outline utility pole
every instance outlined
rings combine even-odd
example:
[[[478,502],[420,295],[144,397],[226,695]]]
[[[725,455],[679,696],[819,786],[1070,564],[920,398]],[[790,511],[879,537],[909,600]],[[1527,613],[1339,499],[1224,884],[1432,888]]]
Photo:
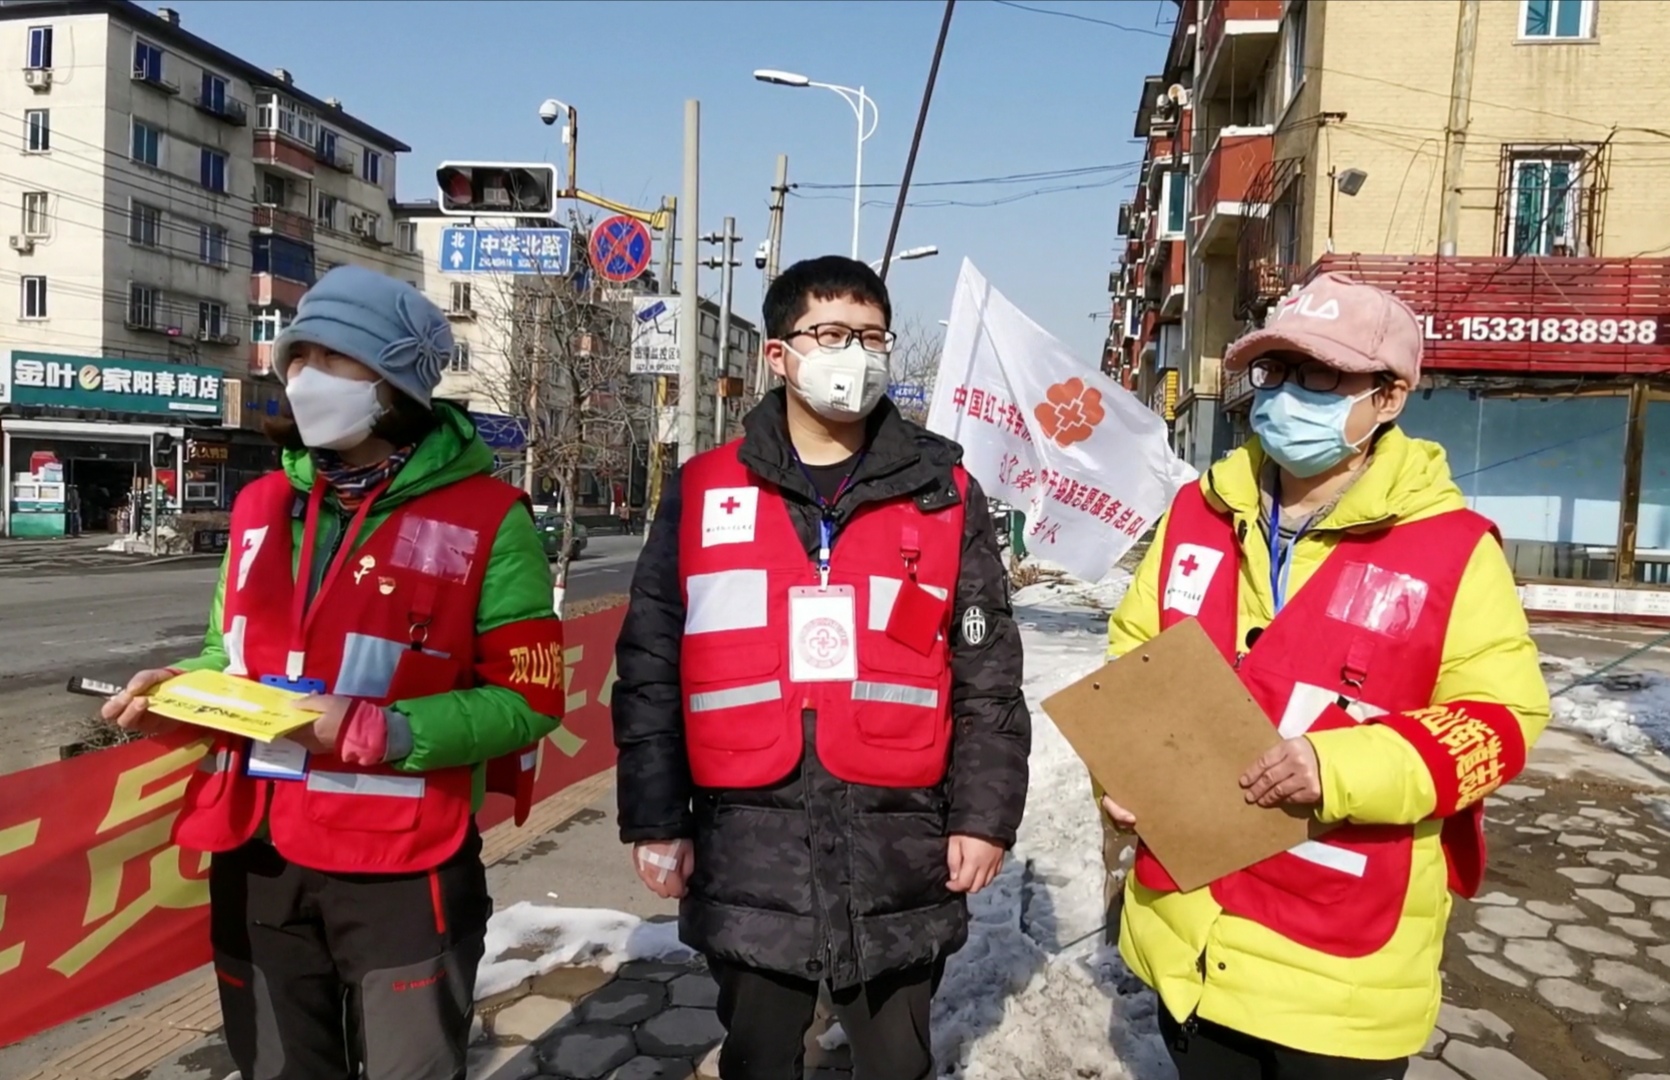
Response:
[[[666,375],[656,375],[654,385],[653,410],[650,427],[650,450],[648,462],[648,481],[644,516],[643,535],[647,541],[650,524],[659,506],[663,467],[662,419],[668,395],[668,381]],[[661,264],[657,277],[657,293],[662,296],[672,295],[677,221],[677,198],[667,195],[663,200],[663,208],[666,216],[662,239]]]
[[[1462,179],[1465,161],[1465,149],[1469,123],[1475,51],[1480,4],[1479,0],[1460,0],[1460,7],[1452,81],[1450,108],[1444,148],[1443,189],[1439,230],[1439,255],[1454,256],[1457,252]]]
[[[780,271],[782,239],[787,188],[788,157],[781,154],[777,156],[775,180],[773,185],[766,245],[766,264],[764,268],[764,288],[768,290]],[[762,335],[760,350],[756,358],[755,378],[753,391],[755,399],[763,397],[768,389],[770,372],[763,356],[764,339]]]
[[[678,461],[682,465],[696,454],[696,446],[700,368],[699,337],[700,327],[699,261],[697,256],[700,239],[699,216],[700,103],[692,99],[685,102],[683,176],[683,191],[681,200],[683,259],[680,270],[679,347],[680,356],[678,410]]]
[[[729,335],[732,311],[734,270],[740,263],[735,258],[735,246],[742,238],[735,233],[735,217],[726,216],[723,223],[723,232],[705,237],[703,242],[720,245],[721,253],[703,262],[703,266],[721,270],[722,279],[718,334],[717,366],[715,390],[715,447],[726,443],[726,393],[728,374]]]

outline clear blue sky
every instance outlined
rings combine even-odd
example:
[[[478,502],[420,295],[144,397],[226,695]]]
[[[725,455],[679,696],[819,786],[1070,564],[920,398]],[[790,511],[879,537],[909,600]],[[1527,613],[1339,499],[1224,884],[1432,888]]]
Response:
[[[756,67],[787,69],[827,82],[863,87],[880,105],[880,127],[865,149],[866,196],[861,255],[880,258],[921,95],[943,6],[935,0],[742,0],[517,2],[426,0],[167,0],[186,28],[266,68],[284,67],[315,97],[339,97],[350,112],[411,144],[398,177],[401,198],[434,198],[433,168],[440,160],[556,160],[561,147],[536,116],[540,101],[557,96],[579,110],[581,188],[647,208],[680,188],[683,101],[702,101],[701,230],[712,233],[732,214],[744,239],[736,286],[738,311],[757,319],[761,285],[751,255],[764,234],[776,154],[788,154],[790,183],[842,185],[790,196],[785,221],[784,261],[849,249],[855,123],[850,108],[829,90],[771,87],[751,79]],[[1106,330],[1106,279],[1118,256],[1114,216],[1131,180],[1141,149],[1130,137],[1142,76],[1160,65],[1175,5],[1169,0],[1027,0],[1026,6],[1079,16],[1042,15],[989,0],[961,0],[956,11],[915,177],[918,184],[1103,167],[1080,175],[997,184],[913,187],[898,246],[938,245],[939,257],[895,265],[890,277],[898,312],[931,324],[947,314],[957,267],[965,255],[1024,310],[1094,363]],[[718,274],[703,270],[702,292],[717,293]]]

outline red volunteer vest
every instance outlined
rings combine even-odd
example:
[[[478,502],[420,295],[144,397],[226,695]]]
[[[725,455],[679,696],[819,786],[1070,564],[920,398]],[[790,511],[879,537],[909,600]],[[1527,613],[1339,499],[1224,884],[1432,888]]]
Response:
[[[679,568],[686,613],[680,665],[687,749],[694,782],[706,788],[760,788],[780,781],[798,766],[804,750],[802,710],[816,710],[816,754],[832,774],[845,782],[885,787],[925,787],[939,783],[945,775],[951,738],[949,636],[964,526],[964,501],[935,513],[923,512],[912,499],[866,505],[849,517],[832,544],[830,585],[851,588],[855,600],[852,636],[823,619],[798,628],[834,664],[855,648],[858,679],[850,682],[791,681],[791,590],[820,584],[816,562],[809,556],[780,491],[752,474],[738,459],[738,442],[695,457],[683,470]],[[953,471],[959,495],[966,497],[967,477],[960,467]]]
[[[1238,639],[1240,547],[1229,515],[1213,511],[1197,484],[1188,486],[1175,499],[1166,528],[1160,589],[1162,630],[1194,615],[1245,684],[1284,737],[1351,726],[1377,716],[1423,709],[1431,705],[1456,589],[1480,538],[1495,531],[1489,520],[1465,509],[1367,534],[1348,534],[1249,648]],[[1212,883],[1213,897],[1230,913],[1255,921],[1308,948],[1343,957],[1365,956],[1385,946],[1397,928],[1408,889],[1414,834],[1412,827],[1345,824],[1313,840]],[[1444,838],[1454,886],[1475,889],[1483,870],[1481,802],[1445,821]],[[1140,845],[1134,871],[1147,888],[1175,891],[1175,883],[1147,848]]]
[[[477,607],[494,537],[522,493],[498,480],[474,476],[401,505],[354,550],[337,555],[340,567],[314,599],[299,643],[292,631],[292,599],[296,587],[291,526],[305,500],[282,473],[272,473],[241,491],[233,510],[221,629],[229,658],[228,675],[312,678],[332,692],[381,704],[474,687],[478,681]],[[359,767],[326,755],[313,755],[304,780],[270,781],[247,776],[248,740],[222,736],[188,785],[174,840],[186,848],[216,852],[234,849],[254,837],[265,815],[273,844],[288,861],[336,873],[401,873],[428,870],[455,854],[466,834],[471,815],[473,769],[467,766],[409,775],[384,766]],[[528,751],[491,763],[492,789],[518,795],[518,818],[524,817],[533,775]]]

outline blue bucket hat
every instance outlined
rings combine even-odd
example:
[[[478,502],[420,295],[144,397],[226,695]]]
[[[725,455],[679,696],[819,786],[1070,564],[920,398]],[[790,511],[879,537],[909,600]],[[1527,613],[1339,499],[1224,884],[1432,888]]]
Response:
[[[427,407],[455,345],[450,327],[441,309],[409,284],[366,268],[348,265],[331,269],[302,296],[296,316],[278,337],[274,352],[274,372],[284,381],[292,352],[299,343],[313,343],[348,357],[375,371],[391,386]]]

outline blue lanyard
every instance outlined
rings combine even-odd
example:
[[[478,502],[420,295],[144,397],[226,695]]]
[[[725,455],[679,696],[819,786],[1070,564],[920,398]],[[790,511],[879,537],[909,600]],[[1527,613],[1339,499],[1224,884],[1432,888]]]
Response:
[[[1268,527],[1270,560],[1271,588],[1273,600],[1273,614],[1279,614],[1285,604],[1295,548],[1312,523],[1308,518],[1295,533],[1284,552],[1280,540],[1280,507],[1273,504]]]
[[[820,576],[820,586],[827,589],[830,575],[832,545],[835,533],[834,506],[851,484],[867,453],[867,449],[860,453],[852,468],[838,487],[833,501],[826,501],[818,490],[810,471],[795,452],[791,450],[795,461],[811,487],[820,511],[819,528],[819,546],[817,554],[817,566]]]

